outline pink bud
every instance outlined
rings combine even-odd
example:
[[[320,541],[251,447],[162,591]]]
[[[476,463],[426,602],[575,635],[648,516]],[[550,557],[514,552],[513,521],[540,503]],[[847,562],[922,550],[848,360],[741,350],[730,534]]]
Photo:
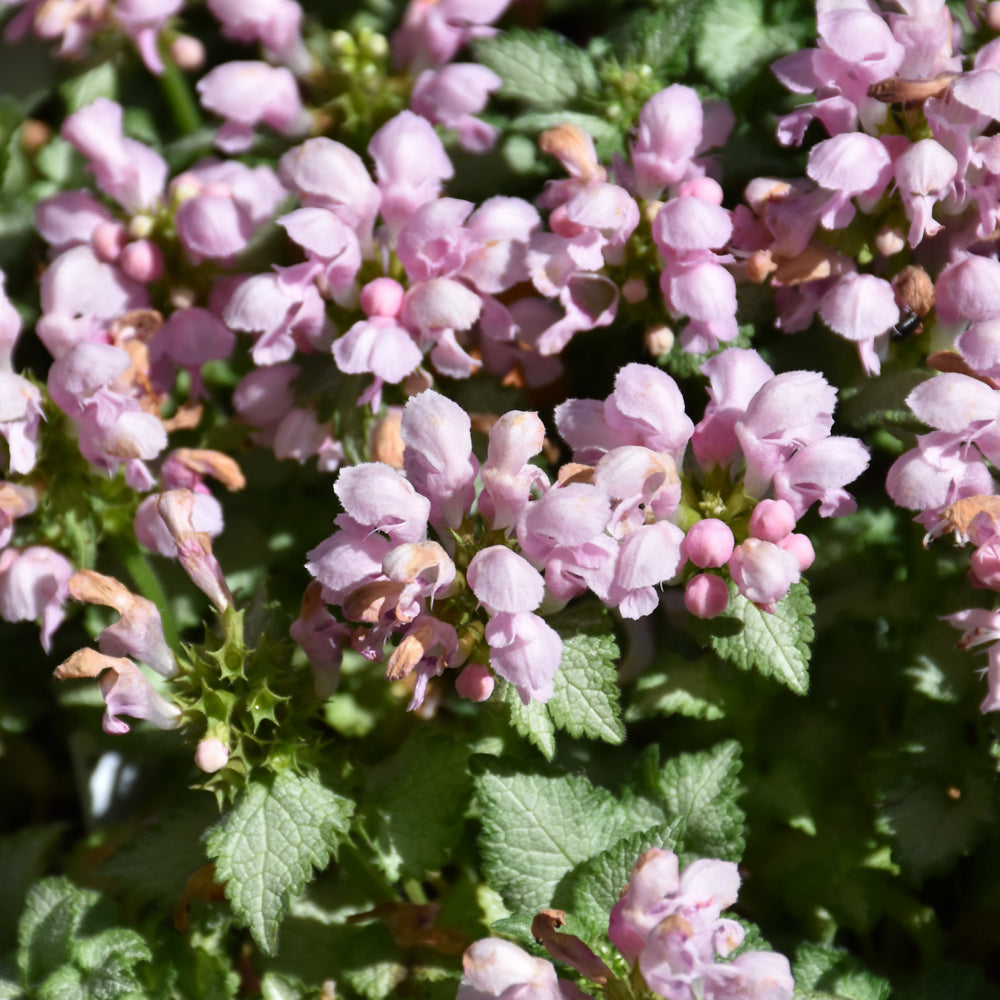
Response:
[[[491,673],[486,666],[476,663],[470,663],[462,670],[455,682],[456,691],[462,697],[475,702],[482,702],[488,699],[494,690],[495,682]]]
[[[126,237],[125,227],[118,221],[105,221],[96,226],[92,235],[92,243],[95,254],[101,261],[108,263],[116,261],[121,253]]]
[[[148,239],[139,239],[128,244],[122,249],[119,263],[123,272],[129,277],[141,283],[148,283],[156,280],[163,275],[164,267],[164,262],[162,254],[158,246]]]
[[[208,738],[200,741],[196,749],[194,760],[197,766],[207,773],[213,773],[219,770],[228,763],[229,755],[229,749],[222,741],[216,738]]]
[[[186,35],[180,35],[171,43],[170,51],[171,58],[181,70],[189,72],[201,69],[205,62],[205,49],[203,44],[196,38]]]
[[[790,504],[784,500],[774,500],[764,499],[756,506],[749,519],[749,532],[751,536],[769,542],[779,543],[790,534],[796,523],[795,514]]]
[[[713,574],[701,573],[690,579],[685,587],[684,602],[688,610],[696,616],[705,619],[711,619],[722,613],[728,604],[729,596],[728,586],[723,578]]]
[[[687,559],[700,568],[716,568],[725,565],[732,554],[735,542],[733,534],[729,526],[722,521],[714,518],[708,518],[698,522],[689,529],[684,541],[684,553]]]
[[[791,553],[797,559],[800,570],[804,572],[810,567],[815,559],[815,552],[810,540],[805,534],[794,533],[788,535],[778,542],[779,547]]]
[[[375,279],[364,286],[360,293],[360,303],[362,308],[369,317],[375,316],[394,317],[398,316],[403,302],[404,290],[400,283],[391,278],[383,277]]]

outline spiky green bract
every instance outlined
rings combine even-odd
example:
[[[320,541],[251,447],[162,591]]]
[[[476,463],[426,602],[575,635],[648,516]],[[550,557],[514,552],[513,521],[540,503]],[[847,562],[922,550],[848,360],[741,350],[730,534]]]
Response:
[[[227,896],[239,921],[248,927],[259,948],[269,955],[277,951],[279,924],[287,912],[291,897],[301,892],[316,870],[322,870],[346,836],[354,803],[326,787],[315,772],[298,773],[287,768],[278,774],[256,776],[236,799],[232,808],[207,832],[205,841],[208,854],[215,862],[218,881],[225,883]]]
[[[585,776],[550,770],[520,771],[507,761],[479,757],[482,770],[476,780],[476,793],[482,816],[481,850],[489,884],[498,891],[511,915],[493,925],[498,932],[527,938],[533,916],[555,902],[578,921],[579,931],[596,941],[596,928],[607,925],[607,899],[616,899],[641,851],[652,846],[666,847],[689,857],[739,858],[743,849],[743,813],[736,801],[742,790],[736,775],[739,767],[738,745],[730,742],[700,754],[682,754],[660,767],[656,752],[646,754],[617,794],[592,784]],[[622,879],[616,890],[610,883]]]
[[[65,878],[50,878],[37,883],[29,893],[18,926],[18,946],[16,961],[23,997],[44,1000],[115,1000],[140,997],[136,967],[153,959],[146,941],[136,931],[116,925],[114,908],[96,892],[78,888]],[[8,990],[5,996],[18,996]]]
[[[248,609],[228,608],[218,616],[218,632],[208,627],[202,645],[185,647],[179,660],[180,672],[171,689],[184,712],[183,724],[195,739],[216,738],[229,748],[229,762],[217,772],[206,776],[202,786],[213,791],[221,806],[232,800],[258,771],[274,773],[315,762],[320,737],[310,726],[316,707],[311,670],[303,660],[295,656],[296,648],[288,637],[288,618],[279,607],[257,601]]]

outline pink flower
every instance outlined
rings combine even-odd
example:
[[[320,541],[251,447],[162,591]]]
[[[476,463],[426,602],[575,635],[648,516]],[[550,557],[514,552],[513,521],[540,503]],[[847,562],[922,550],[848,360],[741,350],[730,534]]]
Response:
[[[64,556],[45,546],[31,546],[22,550],[7,549],[0,553],[0,617],[9,622],[41,620],[41,644],[46,653],[51,651],[51,637],[65,617],[64,605],[69,596],[68,582],[75,570]]]
[[[426,69],[415,79],[410,105],[413,111],[432,122],[457,130],[459,145],[470,152],[481,153],[491,148],[499,134],[498,128],[475,117],[486,105],[490,94],[501,86],[503,81],[493,71],[482,65],[460,63],[446,65],[436,70]]]
[[[560,665],[562,654],[562,639],[541,617],[529,612],[499,612],[491,617],[485,629],[485,638],[490,648],[490,664],[493,670],[516,688],[524,705],[533,700],[547,702],[554,692],[554,676]]]
[[[801,576],[798,560],[793,554],[773,543],[755,538],[749,538],[736,547],[728,563],[731,577],[742,595],[762,610],[772,613],[778,601],[785,597],[793,583],[798,582]]]
[[[229,154],[244,152],[252,146],[253,129],[258,123],[266,125],[285,135],[300,133],[305,129],[305,115],[295,79],[288,69],[257,61],[235,61],[218,66],[201,79],[196,86],[204,108],[228,120],[217,132],[215,144]]]

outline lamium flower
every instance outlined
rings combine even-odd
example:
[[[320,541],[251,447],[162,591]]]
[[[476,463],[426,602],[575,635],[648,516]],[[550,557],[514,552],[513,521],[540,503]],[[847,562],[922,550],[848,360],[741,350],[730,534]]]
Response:
[[[45,546],[30,546],[22,550],[7,548],[0,555],[0,617],[9,622],[26,621],[41,621],[40,641],[46,653],[50,652],[52,635],[65,618],[64,605],[69,596],[68,583],[75,569],[63,555]]]

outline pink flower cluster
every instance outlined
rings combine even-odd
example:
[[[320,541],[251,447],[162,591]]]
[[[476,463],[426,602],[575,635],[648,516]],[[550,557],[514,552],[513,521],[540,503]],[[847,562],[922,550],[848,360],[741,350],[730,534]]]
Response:
[[[132,41],[148,71],[158,75],[165,70],[158,46],[163,38],[169,41],[171,57],[184,69],[195,69],[204,62],[204,48],[198,40],[177,31],[174,23],[185,6],[184,0],[89,0],[81,3],[51,3],[44,0],[2,0],[2,6],[19,8],[6,27],[4,36],[7,41],[16,41],[31,33],[42,40],[58,42],[56,53],[63,58],[73,58],[84,54],[91,40],[98,34],[118,30]],[[260,42],[269,56],[290,66],[298,73],[308,69],[309,61],[301,36],[302,9],[296,0],[208,0],[207,6],[218,21],[224,37],[245,43]]]
[[[981,47],[968,71],[952,47],[956,32],[944,0],[902,4],[902,12],[880,12],[874,4],[819,4],[817,13],[818,47],[788,55],[772,67],[781,81],[795,93],[815,95],[814,99],[781,120],[778,137],[788,144],[801,142],[809,122],[819,120],[831,135],[811,148],[805,179],[789,181],[761,178],[751,183],[734,217],[733,253],[744,262],[751,281],[768,280],[776,288],[780,327],[791,332],[806,328],[817,314],[831,330],[856,344],[866,372],[878,374],[893,331],[900,319],[932,321],[946,335],[957,322],[978,321],[985,305],[972,289],[961,301],[945,301],[957,267],[982,255],[995,260],[994,232],[1000,217],[997,207],[1000,174],[995,127],[1000,111],[996,98],[1000,76],[1000,42]],[[872,263],[861,273],[858,262],[835,250],[829,233],[850,228],[859,211],[879,228],[869,248]],[[889,120],[887,108],[893,104],[907,107],[904,118]],[[935,292],[941,300],[934,316]],[[907,226],[899,227],[900,208]]]
[[[630,982],[635,990],[637,978],[653,995],[678,1000],[790,1000],[795,989],[788,960],[778,952],[748,951],[727,962],[716,959],[728,957],[744,940],[744,930],[736,921],[721,917],[722,911],[736,902],[740,881],[735,863],[699,858],[680,871],[678,857],[671,851],[653,848],[638,859],[626,889],[610,913],[609,937],[632,971]],[[484,1000],[491,997],[530,997],[534,1000],[577,1000],[588,995],[568,981],[559,979],[552,963],[531,956],[510,942],[488,937],[467,948],[463,960],[465,974],[457,994],[458,1000]]]
[[[335,534],[310,553],[309,570],[322,586],[321,598],[358,626],[353,632],[310,602],[296,636],[317,663],[329,666],[345,639],[371,659],[381,659],[386,642],[395,642],[386,673],[395,680],[417,672],[412,708],[421,703],[428,679],[469,661],[458,689],[479,699],[490,695],[484,664],[515,686],[525,701],[550,698],[562,650],[560,638],[536,612],[541,607],[554,610],[589,590],[628,619],[644,617],[658,607],[660,586],[681,581],[688,561],[694,570],[685,590],[688,608],[704,618],[718,615],[728,604],[727,576],[748,599],[770,612],[814,559],[809,538],[793,531],[798,519],[816,501],[823,517],[849,513],[855,504],[843,487],[867,466],[867,452],[855,439],[830,437],[834,391],[816,373],[798,372],[775,376],[754,352],[730,349],[708,362],[712,399],[699,426],[693,426],[674,380],[657,368],[632,363],[621,370],[608,400],[570,400],[556,409],[556,425],[575,453],[554,484],[530,460],[541,451],[545,431],[536,414],[512,411],[493,424],[487,458],[481,469],[472,453],[469,417],[454,403],[430,390],[410,399],[402,414],[402,472],[381,461],[342,470],[334,488],[343,507]],[[686,536],[680,526],[683,474],[695,490],[710,469],[722,469],[745,500],[734,507],[717,494],[703,499],[716,513],[686,510],[694,524]],[[689,442],[698,468],[684,464]],[[477,473],[483,486],[476,500]]]

